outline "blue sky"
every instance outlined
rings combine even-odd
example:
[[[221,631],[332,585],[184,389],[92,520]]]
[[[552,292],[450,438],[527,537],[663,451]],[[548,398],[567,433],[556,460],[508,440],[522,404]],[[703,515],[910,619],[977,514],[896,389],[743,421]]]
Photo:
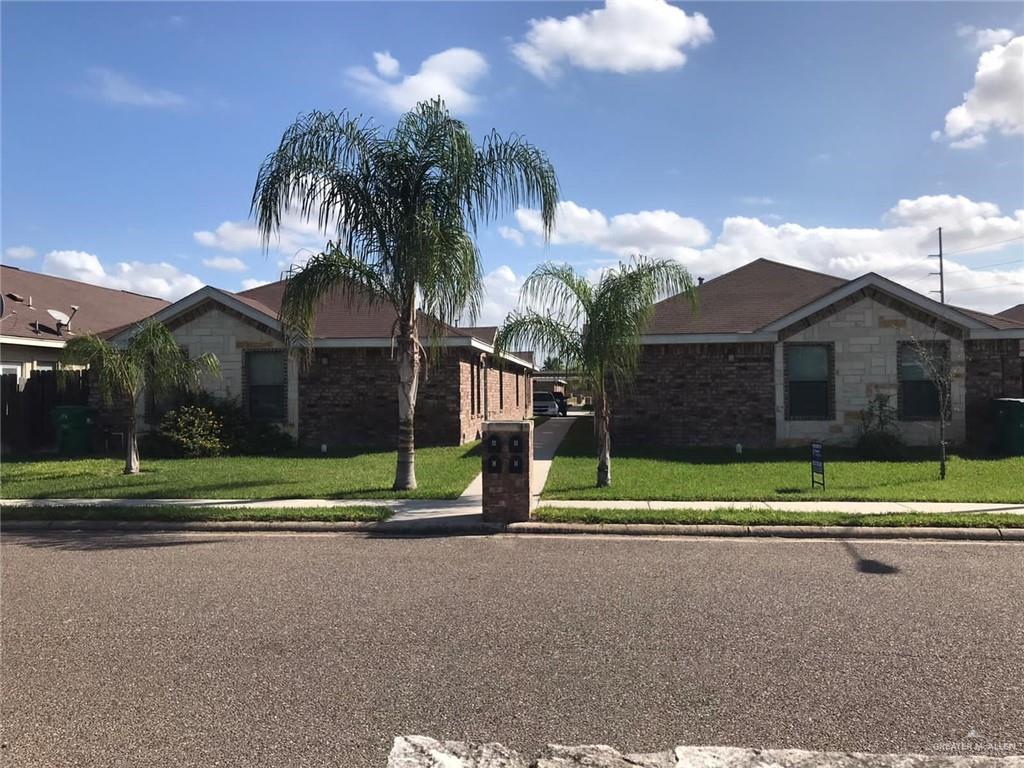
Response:
[[[945,227],[950,302],[996,311],[1024,300],[1024,15],[1014,3],[702,3],[667,5],[659,0],[620,0],[610,3],[100,3],[3,4],[2,247],[7,264],[177,298],[205,282],[232,290],[271,279],[323,239],[296,220],[268,255],[256,247],[247,207],[258,165],[297,114],[314,108],[363,112],[387,127],[411,100],[440,91],[475,133],[518,131],[548,152],[560,177],[563,203],[553,243],[540,244],[531,211],[515,212],[479,235],[489,293],[483,321],[501,320],[529,268],[548,258],[595,271],[636,251],[679,258],[696,274],[711,277],[761,255],[850,277],[873,269],[927,292],[935,226]]]

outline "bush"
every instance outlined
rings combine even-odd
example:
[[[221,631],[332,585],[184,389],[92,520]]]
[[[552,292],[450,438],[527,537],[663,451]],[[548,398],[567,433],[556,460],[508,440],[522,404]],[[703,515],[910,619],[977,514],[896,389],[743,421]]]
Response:
[[[857,445],[857,452],[862,458],[877,460],[895,460],[903,457],[905,447],[896,430],[896,410],[890,405],[890,395],[877,394],[865,409],[861,411],[861,433]]]
[[[159,432],[186,457],[193,458],[217,456],[224,452],[225,446],[221,438],[223,424],[216,414],[209,409],[197,406],[184,405],[169,411],[161,421]]]
[[[274,423],[255,421],[250,418],[237,398],[219,398],[204,391],[188,395],[188,400],[191,405],[203,408],[215,414],[221,425],[219,436],[225,453],[247,455],[270,455],[288,452],[294,448],[294,439]]]

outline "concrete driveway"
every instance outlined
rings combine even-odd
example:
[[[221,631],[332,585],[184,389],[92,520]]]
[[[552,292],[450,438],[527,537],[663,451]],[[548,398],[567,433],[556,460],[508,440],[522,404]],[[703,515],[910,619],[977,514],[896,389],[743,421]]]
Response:
[[[974,730],[971,744],[1024,743],[1020,704],[1024,693],[1024,572],[1021,545],[972,543],[862,543],[562,537],[366,538],[348,534],[73,536],[5,534],[3,547],[2,764],[14,766],[382,766],[395,733],[497,741],[530,751],[542,744],[602,742],[637,752],[683,743],[878,751],[942,751]]]

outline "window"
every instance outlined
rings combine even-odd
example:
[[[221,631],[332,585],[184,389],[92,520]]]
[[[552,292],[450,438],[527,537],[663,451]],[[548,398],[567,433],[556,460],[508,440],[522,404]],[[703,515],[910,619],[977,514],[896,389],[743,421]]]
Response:
[[[898,418],[905,421],[924,420],[938,420],[940,412],[940,394],[938,386],[931,378],[927,364],[922,360],[920,350],[913,342],[901,342],[898,351],[898,377],[899,383],[898,406]],[[924,345],[926,353],[932,360],[932,364],[942,371],[948,363],[948,345],[940,343]]]
[[[284,420],[286,416],[287,396],[287,370],[285,352],[274,352],[247,352],[246,359],[248,382],[248,410],[252,418],[270,420]]]
[[[0,374],[5,375],[11,375],[15,376],[15,382],[20,385],[22,366],[19,364],[9,364],[5,363],[5,364],[0,365]]]
[[[520,406],[520,375],[517,371],[515,374],[515,403],[517,407]]]
[[[471,414],[474,415],[477,413],[477,383],[476,363],[470,362],[470,404]]]
[[[504,381],[505,375],[503,370],[499,368],[498,371],[499,395],[499,410],[504,410]]]
[[[804,344],[786,344],[785,349],[786,383],[786,412],[788,420],[830,420],[833,416],[833,378],[832,345]]]

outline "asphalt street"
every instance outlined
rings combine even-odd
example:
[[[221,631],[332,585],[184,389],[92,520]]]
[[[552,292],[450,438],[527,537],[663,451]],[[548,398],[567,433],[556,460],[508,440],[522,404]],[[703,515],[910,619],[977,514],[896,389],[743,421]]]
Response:
[[[1001,751],[1009,742],[1024,753],[1024,545],[1006,543],[864,542],[563,537],[368,538],[352,534],[254,534],[36,535],[5,533],[2,550],[2,764],[14,766],[383,766],[394,735],[415,732],[441,738],[499,741],[529,751],[545,743],[607,743],[627,751],[659,750],[678,743],[875,751]]]

